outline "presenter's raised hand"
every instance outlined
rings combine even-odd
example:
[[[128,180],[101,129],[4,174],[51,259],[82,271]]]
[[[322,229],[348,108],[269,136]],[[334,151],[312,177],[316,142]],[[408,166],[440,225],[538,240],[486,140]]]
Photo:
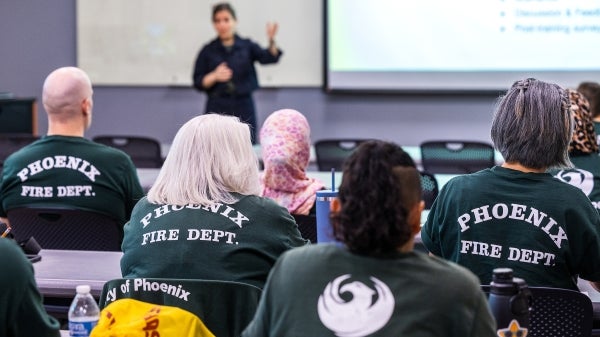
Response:
[[[274,22],[268,22],[266,26],[267,38],[268,36],[269,41],[273,41],[277,32],[278,28],[278,23]]]
[[[269,41],[269,45],[268,49],[270,53],[274,56],[278,56],[279,52],[274,38],[277,32],[278,28],[278,24],[275,22],[268,22],[266,28],[267,34]]]
[[[231,80],[233,73],[231,69],[227,66],[226,62],[222,62],[215,68],[214,72],[216,81],[219,82],[225,82]]]

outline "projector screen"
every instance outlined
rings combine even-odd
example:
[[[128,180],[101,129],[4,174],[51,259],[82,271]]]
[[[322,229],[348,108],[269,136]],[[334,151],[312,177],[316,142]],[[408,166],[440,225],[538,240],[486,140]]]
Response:
[[[425,0],[413,1],[391,0],[325,0],[325,87],[327,91],[345,90],[378,91],[504,91],[517,79],[529,77],[556,83],[564,87],[576,87],[582,81],[600,81],[600,0]]]

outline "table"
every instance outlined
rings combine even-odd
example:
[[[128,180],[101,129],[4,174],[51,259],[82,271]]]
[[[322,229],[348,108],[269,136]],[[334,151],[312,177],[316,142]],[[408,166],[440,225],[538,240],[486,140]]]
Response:
[[[86,284],[90,285],[91,289],[91,293],[95,298],[99,298],[103,286],[105,282],[112,279],[121,278],[120,263],[122,252],[88,251],[54,250],[41,250],[40,254],[42,257],[41,261],[34,263],[35,278],[39,289],[45,298],[65,298],[72,299],[75,295],[75,289],[77,285]]]
[[[155,168],[138,168],[137,172],[140,183],[143,189],[147,192],[150,188],[156,179],[160,170],[161,169]],[[326,188],[330,190],[332,181],[331,172],[315,171],[307,171],[306,173],[308,177],[317,179],[324,183]],[[452,174],[435,174],[439,189],[451,179],[458,175]],[[339,188],[342,178],[342,172],[334,172],[336,189]]]
[[[410,146],[406,145],[401,147],[405,152],[409,154],[419,169],[422,169],[421,162],[421,152],[419,146]],[[309,169],[315,170],[317,169],[316,162],[316,153],[314,147],[312,144],[310,150]],[[163,158],[166,158],[171,145],[172,144],[164,143],[160,145]],[[495,151],[495,158],[497,166],[503,164],[503,158],[500,152]],[[261,152],[261,148],[260,144],[254,144],[253,147],[256,154],[259,159],[263,158],[262,157]]]
[[[121,278],[120,263],[122,252],[84,251],[54,250],[43,250],[39,253],[42,257],[41,261],[34,263],[36,282],[45,302],[53,298],[66,299],[68,304],[75,295],[76,286],[82,284],[90,284],[92,296],[98,300],[105,282],[112,279]],[[593,289],[587,281],[579,280],[578,285],[582,291],[590,296],[594,306],[594,314],[595,320],[600,320],[600,293]],[[65,314],[68,307],[63,306],[61,314]],[[68,336],[68,332],[61,331],[61,336]]]
[[[90,285],[92,295],[97,300],[99,299],[105,282],[112,279],[121,278],[120,263],[122,252],[88,251],[56,250],[40,250],[42,260],[33,264],[37,286],[43,296],[44,306],[48,314],[58,319],[64,328],[68,318],[68,309],[76,293],[76,286],[83,284]]]

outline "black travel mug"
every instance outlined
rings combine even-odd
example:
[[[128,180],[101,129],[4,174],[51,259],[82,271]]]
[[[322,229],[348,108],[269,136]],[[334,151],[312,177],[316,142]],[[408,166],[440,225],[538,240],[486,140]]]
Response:
[[[492,313],[496,320],[498,329],[508,329],[513,321],[516,320],[521,328],[529,329],[530,323],[530,312],[532,295],[526,283],[523,279],[513,277],[513,271],[509,268],[494,268],[489,298],[489,305]]]

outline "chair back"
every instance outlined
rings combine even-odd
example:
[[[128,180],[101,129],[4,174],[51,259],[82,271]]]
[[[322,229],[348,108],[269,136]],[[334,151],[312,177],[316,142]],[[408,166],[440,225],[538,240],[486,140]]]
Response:
[[[318,171],[331,171],[332,168],[337,171],[341,171],[346,158],[350,156],[355,149],[363,142],[367,141],[367,139],[327,139],[314,142],[315,155],[317,164]]]
[[[452,140],[450,141],[428,141],[420,144],[422,168],[426,171],[432,173],[462,174],[471,173],[487,168],[495,166],[495,151],[492,145],[487,143],[471,141],[460,141]]]
[[[161,168],[163,161],[160,143],[155,139],[147,137],[137,136],[105,135],[93,137],[92,141],[119,149],[128,154],[131,158],[135,166],[139,168]]]
[[[424,171],[420,171],[421,182],[422,190],[422,198],[425,203],[425,209],[430,209],[433,203],[437,197],[439,190],[437,180],[433,174]]]
[[[316,215],[313,214],[309,215],[292,214],[298,226],[300,232],[303,238],[308,239],[313,243],[317,243],[317,234]]]
[[[23,133],[12,133],[4,134],[0,133],[0,171],[3,166],[4,162],[8,156],[25,146],[39,139],[39,137],[31,134]]]
[[[131,298],[155,304],[173,306],[181,308],[197,315],[214,335],[219,337],[240,336],[243,330],[253,318],[259,302],[262,290],[252,285],[229,281],[181,279],[140,278],[132,279],[116,279],[108,281],[103,288],[99,302],[101,309],[110,303],[121,298]]]
[[[7,215],[12,228],[12,233],[18,242],[34,237],[42,249],[88,250],[107,251],[119,251],[123,235],[122,227],[113,219],[105,215],[93,212],[73,209],[22,207],[8,210]]]
[[[562,337],[566,336],[575,337],[591,336],[592,332],[593,316],[593,309],[591,300],[588,296],[580,292],[566,289],[542,287],[529,287],[532,294],[532,307],[530,315],[530,328],[527,335],[529,337]],[[491,289],[489,285],[481,285],[482,289],[488,296]]]

